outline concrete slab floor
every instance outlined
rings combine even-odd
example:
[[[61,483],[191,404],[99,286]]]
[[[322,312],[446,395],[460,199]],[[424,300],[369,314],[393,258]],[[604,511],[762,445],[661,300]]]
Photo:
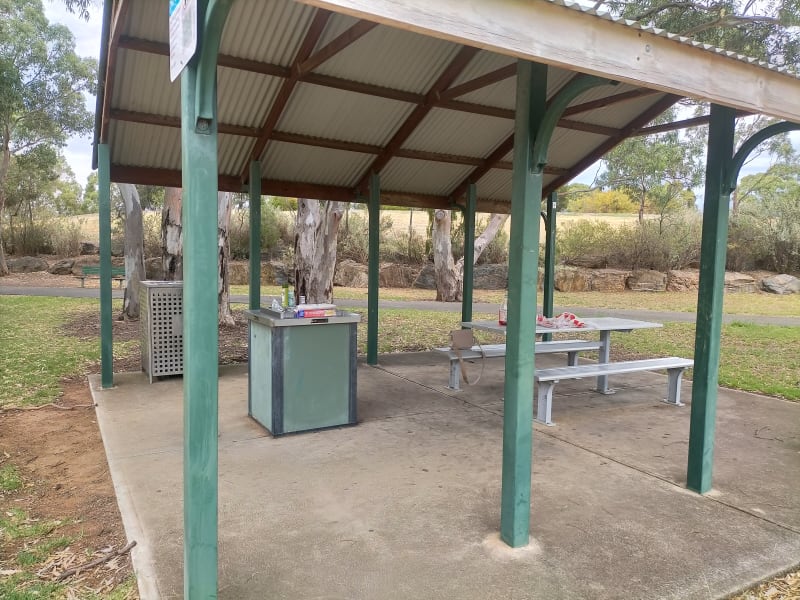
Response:
[[[532,489],[532,545],[513,551],[498,541],[502,439],[502,361],[487,361],[482,382],[457,393],[447,389],[447,361],[437,354],[381,356],[379,369],[358,365],[359,426],[274,438],[247,416],[247,366],[220,369],[219,501],[220,598],[354,599],[447,598],[718,598],[800,562],[800,490],[796,476],[800,460],[800,405],[720,389],[714,493],[702,497],[684,489],[689,410],[660,403],[666,388],[665,376],[646,374],[611,382],[621,390],[611,397],[594,394],[588,381],[560,382],[554,395],[554,427],[535,426]],[[107,454],[129,538],[138,540],[133,555],[143,599],[182,597],[182,383],[180,377],[148,384],[143,374],[117,374],[115,388],[100,391],[97,377],[91,380]],[[560,358],[547,356],[536,364],[560,364]]]

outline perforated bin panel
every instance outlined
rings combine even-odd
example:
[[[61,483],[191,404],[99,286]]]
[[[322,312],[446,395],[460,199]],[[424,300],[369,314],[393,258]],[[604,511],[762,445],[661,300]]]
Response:
[[[140,303],[141,313],[140,317],[142,334],[142,368],[148,375],[151,383],[154,377],[179,374],[183,373],[182,296],[182,282],[143,282]]]

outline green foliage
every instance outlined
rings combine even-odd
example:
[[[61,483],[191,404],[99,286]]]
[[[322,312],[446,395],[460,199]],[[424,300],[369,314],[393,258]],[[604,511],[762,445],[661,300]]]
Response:
[[[21,488],[23,484],[22,479],[16,467],[12,465],[4,465],[0,470],[0,491],[5,492],[12,492]]]
[[[731,268],[741,269],[752,268],[763,268],[779,272],[792,273],[800,272],[800,163],[776,164],[765,173],[746,176],[742,180],[737,191],[737,209],[731,217],[728,251],[728,263]]]
[[[569,204],[572,212],[599,213],[633,213],[637,211],[637,204],[624,191],[618,190],[610,190],[606,191],[594,190],[576,196]]]
[[[368,263],[369,251],[369,233],[368,216],[356,213],[350,212],[340,226],[337,244],[337,261],[348,259],[364,264]],[[380,233],[382,241],[392,228],[392,218],[388,215],[383,215],[380,220]]]
[[[7,578],[0,580],[0,597],[4,600],[38,600],[54,598],[59,598],[64,586],[50,582],[43,582],[37,579],[33,574],[27,573],[19,573]]]
[[[51,246],[54,253],[60,257],[74,257],[80,255],[82,240],[82,231],[81,224],[76,221],[63,221],[51,228]]]
[[[638,223],[615,227],[603,221],[591,220],[578,221],[556,230],[556,261],[566,264],[581,264],[586,257],[592,257],[592,262],[614,267],[629,269],[652,269],[662,271],[684,268],[699,259],[701,232],[701,219],[693,209],[664,215],[663,219],[646,219]]]
[[[268,205],[281,211],[292,211],[296,213],[297,209],[297,198],[293,198],[277,196],[269,196],[267,202]]]
[[[268,202],[262,205],[261,216],[261,252],[277,257],[287,247],[293,244],[293,215],[279,209],[272,204]],[[249,257],[249,245],[250,237],[249,208],[241,208],[232,211],[229,235],[231,250],[231,258],[236,259],[245,259]]]
[[[498,264],[507,262],[508,258],[509,240],[509,235],[502,227],[484,250],[478,259],[477,264]],[[464,255],[464,218],[454,219],[451,229],[451,250],[456,260]],[[481,218],[476,221],[475,230],[475,234],[476,238],[484,232],[490,223],[490,218]]]
[[[618,230],[607,222],[596,220],[581,220],[556,229],[556,260],[565,264],[572,264],[578,259],[588,256],[608,256],[616,245]]]
[[[800,5],[794,0],[780,0],[773,2],[754,2],[746,0],[697,0],[690,2],[665,2],[658,0],[602,0],[594,5],[601,10],[608,9],[615,15],[645,23],[671,32],[693,37],[697,41],[764,60],[774,65],[795,67],[796,71],[800,65],[800,39],[795,28],[800,25]]]
[[[564,212],[572,210],[572,203],[583,195],[591,191],[591,187],[585,184],[579,183],[571,183],[561,187],[557,192],[557,212]]]
[[[419,264],[423,262],[427,259],[425,252],[425,241],[420,235],[415,232],[404,232],[390,229],[382,234],[380,245],[380,253],[381,261],[387,262],[411,264]]]

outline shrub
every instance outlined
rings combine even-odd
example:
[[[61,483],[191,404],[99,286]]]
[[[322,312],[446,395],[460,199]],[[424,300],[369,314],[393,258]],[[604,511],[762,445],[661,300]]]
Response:
[[[565,264],[572,264],[579,259],[588,256],[608,257],[616,242],[617,230],[608,223],[597,220],[582,220],[571,223],[564,227],[556,230],[556,259]]]
[[[74,257],[80,255],[82,242],[82,230],[81,223],[75,220],[71,221],[62,220],[57,226],[53,227],[51,237],[51,245],[54,253],[60,257]]]
[[[144,251],[144,258],[154,258],[162,256],[161,223],[161,211],[145,211],[143,215]]]
[[[768,202],[749,202],[742,205],[738,213],[731,218],[728,244],[728,268],[739,270],[761,268],[784,273],[800,273],[800,202],[788,196]]]
[[[261,219],[261,253],[279,257],[286,245],[293,245],[293,217],[270,203],[262,204]],[[229,234],[232,259],[249,259],[250,230],[249,208],[232,210]]]
[[[381,238],[380,249],[381,261],[411,264],[420,264],[426,261],[425,246],[425,239],[416,232],[401,232],[389,229]]]
[[[34,213],[30,218],[20,219],[9,219],[9,225],[4,236],[5,243],[9,254],[23,255],[52,254],[53,250],[52,244],[53,222],[52,216],[46,213],[38,214]]]

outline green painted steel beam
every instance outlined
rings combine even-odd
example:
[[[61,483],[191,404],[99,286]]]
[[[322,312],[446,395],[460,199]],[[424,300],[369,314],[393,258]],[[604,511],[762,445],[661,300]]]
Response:
[[[249,250],[249,309],[254,310],[259,309],[261,304],[261,216],[262,212],[261,181],[261,166],[259,161],[252,161],[250,165],[249,188],[250,245]]]
[[[539,127],[538,137],[534,140],[531,159],[531,168],[535,170],[543,169],[547,162],[547,156],[552,135],[564,111],[575,98],[592,88],[605,85],[618,85],[618,82],[595,76],[582,74],[575,77],[564,86],[551,101]]]
[[[732,165],[734,143],[735,113],[733,109],[711,104],[702,230],[700,272],[697,313],[687,476],[687,487],[702,494],[710,490],[712,479],[722,311],[727,243],[730,190],[727,184],[729,171]]]
[[[536,324],[535,310],[537,290],[539,239],[539,208],[542,189],[543,170],[531,171],[532,150],[546,112],[547,80],[547,66],[519,60],[517,72],[516,112],[512,185],[512,199],[508,286],[508,301],[504,396],[502,487],[501,498],[501,538],[511,547],[521,547],[529,543],[532,448],[532,403],[534,387],[534,344]]]
[[[113,341],[112,318],[111,227],[110,176],[110,159],[109,148],[107,144],[98,144],[97,148],[98,158],[98,186],[99,224],[100,268],[100,305],[101,345],[101,387],[106,388],[113,387]]]
[[[549,317],[553,317],[554,304],[555,248],[556,224],[557,192],[552,192],[548,197],[546,201],[545,220],[545,232],[546,236],[545,245],[544,269],[543,278],[543,314]],[[552,338],[552,334],[545,334],[542,339],[549,342]]]
[[[754,134],[744,142],[733,157],[732,161],[727,173],[726,184],[727,190],[729,194],[733,192],[737,186],[738,177],[741,169],[749,155],[762,143],[770,138],[783,133],[800,130],[800,124],[788,122],[779,122],[766,127]]]
[[[467,322],[472,321],[474,279],[474,256],[475,234],[475,224],[477,200],[477,193],[476,184],[470,183],[467,189],[466,206],[464,212],[464,250],[462,300],[462,322]]]
[[[184,70],[181,76],[182,163],[184,259],[183,317],[184,325],[184,384],[183,409],[184,453],[183,457],[184,515],[184,598],[216,598],[218,585],[218,247],[217,205],[218,175],[216,95],[216,63],[219,41],[232,1],[198,0],[200,26],[197,55]],[[200,117],[197,111],[202,105],[207,112]]]
[[[378,359],[378,322],[379,314],[378,305],[379,295],[380,233],[380,179],[378,173],[371,173],[369,180],[368,224],[369,238],[368,285],[367,338],[367,365],[377,365]]]

